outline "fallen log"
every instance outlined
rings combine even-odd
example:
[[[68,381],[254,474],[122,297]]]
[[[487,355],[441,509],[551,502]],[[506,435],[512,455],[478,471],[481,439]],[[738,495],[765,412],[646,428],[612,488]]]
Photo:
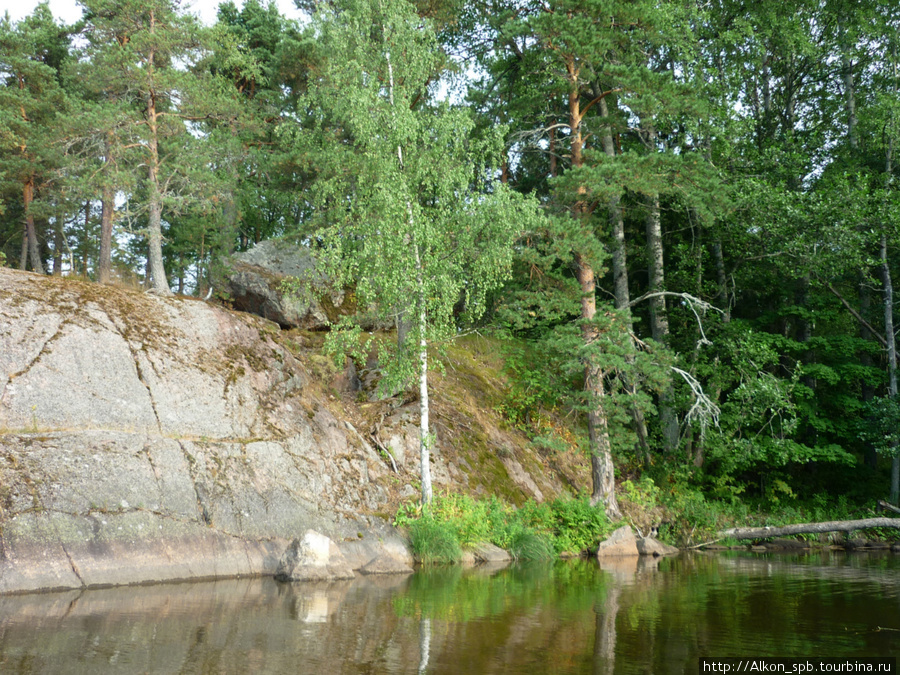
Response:
[[[879,500],[878,503],[879,508],[883,510],[887,510],[895,512],[900,514],[900,508],[889,503],[883,500]]]
[[[881,517],[856,520],[796,524],[779,527],[760,527],[732,528],[719,531],[716,535],[721,538],[746,539],[759,539],[800,534],[808,534],[834,532],[846,532],[881,527],[900,529],[900,518]]]

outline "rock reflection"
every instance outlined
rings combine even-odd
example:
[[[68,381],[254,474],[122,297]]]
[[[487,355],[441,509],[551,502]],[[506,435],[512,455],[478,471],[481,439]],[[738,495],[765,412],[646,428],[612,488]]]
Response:
[[[694,555],[661,560],[574,561],[493,569],[432,568],[403,577],[364,577],[328,584],[278,584],[269,578],[0,597],[0,673],[21,675],[41,673],[226,673],[343,673],[499,673],[696,673],[698,657],[743,653],[782,656],[896,655],[897,618],[899,557],[866,558],[710,556]]]

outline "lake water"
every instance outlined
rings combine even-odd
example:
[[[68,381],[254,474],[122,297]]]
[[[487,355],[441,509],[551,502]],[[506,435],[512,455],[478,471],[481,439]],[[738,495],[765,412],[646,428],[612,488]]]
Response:
[[[698,673],[698,657],[752,656],[839,657],[900,656],[900,555],[827,553],[796,555],[726,553],[685,555],[666,560],[626,560],[603,566],[592,560],[516,565],[503,569],[453,567],[425,570],[408,577],[364,577],[332,584],[281,584],[269,579],[248,579],[0,597],[0,674],[196,673],[221,674],[503,673]]]

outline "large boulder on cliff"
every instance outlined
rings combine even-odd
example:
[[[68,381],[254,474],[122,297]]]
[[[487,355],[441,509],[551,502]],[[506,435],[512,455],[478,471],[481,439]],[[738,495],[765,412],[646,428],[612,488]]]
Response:
[[[354,311],[349,296],[340,290],[328,289],[325,278],[317,271],[315,259],[307,248],[286,242],[267,240],[259,243],[247,251],[235,254],[224,265],[220,277],[215,283],[226,295],[235,309],[251,313],[275,322],[283,327],[310,330],[325,329],[342,315]],[[287,277],[301,280],[300,293],[286,293],[281,285]]]

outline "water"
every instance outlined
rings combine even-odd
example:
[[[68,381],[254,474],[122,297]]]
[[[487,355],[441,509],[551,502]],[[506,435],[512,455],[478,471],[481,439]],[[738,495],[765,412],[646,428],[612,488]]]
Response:
[[[280,584],[268,579],[237,580],[0,597],[0,674],[258,673],[311,673],[315,675],[370,673],[697,673],[700,656],[775,656],[814,657],[893,656],[900,654],[900,555],[823,553],[807,555],[698,554],[663,560],[630,560],[602,566],[587,560],[514,566],[501,570],[448,568],[421,571],[410,577],[366,577],[330,584]]]

